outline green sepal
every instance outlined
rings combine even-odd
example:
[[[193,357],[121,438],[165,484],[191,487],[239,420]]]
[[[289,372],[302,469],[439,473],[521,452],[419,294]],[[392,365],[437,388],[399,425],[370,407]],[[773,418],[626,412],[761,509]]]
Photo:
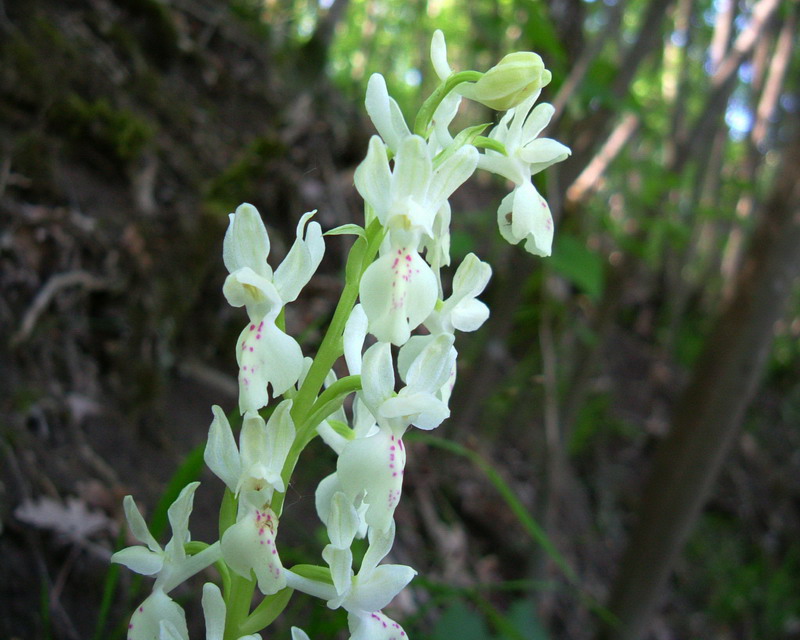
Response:
[[[287,587],[274,594],[264,597],[260,603],[240,626],[240,631],[242,635],[248,635],[257,633],[268,626],[281,614],[288,604],[294,591],[291,587]]]
[[[330,568],[317,565],[303,564],[295,565],[291,568],[292,572],[304,578],[318,582],[332,585],[334,584],[331,575]]]

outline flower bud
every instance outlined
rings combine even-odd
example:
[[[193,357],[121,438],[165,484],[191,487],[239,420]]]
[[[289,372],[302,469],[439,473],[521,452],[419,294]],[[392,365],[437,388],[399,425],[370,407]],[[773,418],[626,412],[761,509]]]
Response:
[[[552,73],[546,69],[540,56],[532,52],[515,52],[505,56],[500,62],[485,73],[476,83],[462,85],[456,90],[463,96],[499,111],[511,109],[551,82]]]

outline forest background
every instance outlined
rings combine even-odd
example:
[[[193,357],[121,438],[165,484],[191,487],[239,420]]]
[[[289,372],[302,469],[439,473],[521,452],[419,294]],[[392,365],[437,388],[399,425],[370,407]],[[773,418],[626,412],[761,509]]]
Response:
[[[359,218],[361,208],[352,181],[372,130],[362,105],[367,78],[380,70],[408,117],[435,86],[428,53],[433,29],[444,29],[454,67],[485,70],[510,50],[535,50],[554,74],[542,97],[557,109],[547,134],[572,147],[572,158],[536,178],[558,221],[553,257],[540,260],[498,241],[495,210],[505,186],[479,176],[455,194],[453,254],[475,251],[495,267],[486,298],[493,315],[481,331],[465,337],[452,418],[429,438],[413,440],[395,554],[421,573],[393,610],[413,637],[435,640],[582,638],[800,638],[800,73],[796,0],[471,0],[26,0],[0,1],[0,448],[0,638],[121,638],[139,582],[108,567],[109,555],[125,538],[120,498],[132,492],[156,528],[164,525],[164,505],[198,470],[213,403],[232,407],[237,389],[230,357],[241,319],[223,301],[221,245],[228,213],[245,200],[259,207],[282,253],[302,212],[315,208],[325,229]],[[312,504],[315,484],[333,464],[320,444],[289,493],[281,537],[292,562],[312,561],[325,541]],[[332,238],[321,270],[287,321],[312,349],[337,300],[347,240]],[[320,604],[297,597],[275,637],[300,622],[313,638],[332,638],[343,621]],[[214,529],[213,481],[205,476],[191,530],[199,540]],[[490,123],[496,114],[477,110],[464,116]]]

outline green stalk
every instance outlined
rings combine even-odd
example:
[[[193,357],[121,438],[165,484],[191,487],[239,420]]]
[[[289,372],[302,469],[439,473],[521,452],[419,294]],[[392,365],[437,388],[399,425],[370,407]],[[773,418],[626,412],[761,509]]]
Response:
[[[294,400],[292,414],[295,424],[302,424],[310,413],[313,403],[334,363],[343,353],[342,337],[345,325],[358,297],[361,275],[372,262],[381,244],[385,231],[378,220],[374,219],[367,228],[365,240],[357,239],[350,251],[348,258],[346,283],[330,324],[307,375]]]
[[[455,87],[464,82],[477,82],[484,74],[480,72],[468,70],[452,74],[429,96],[423,104],[415,120],[414,129],[414,134],[426,137],[426,135],[436,109],[444,99]]]
[[[331,321],[314,360],[302,385],[294,398],[291,413],[295,425],[299,425],[298,433],[287,457],[282,473],[285,486],[289,486],[289,481],[301,453],[313,436],[305,432],[317,426],[310,418],[315,409],[320,410],[320,416],[322,407],[316,399],[328,374],[336,361],[343,353],[343,343],[342,338],[345,326],[358,297],[361,278],[364,272],[374,259],[384,238],[385,230],[378,219],[374,218],[369,224],[364,238],[359,237],[351,248],[346,265],[345,285]],[[271,507],[280,518],[285,495],[281,493],[274,493]],[[342,379],[340,389],[351,384],[353,391],[360,387],[360,376],[357,387],[355,383],[355,376]]]
[[[241,630],[250,614],[250,606],[256,583],[254,579],[248,579],[232,572],[230,579],[230,589],[224,596],[226,611],[225,629],[223,640],[236,640],[243,635]]]

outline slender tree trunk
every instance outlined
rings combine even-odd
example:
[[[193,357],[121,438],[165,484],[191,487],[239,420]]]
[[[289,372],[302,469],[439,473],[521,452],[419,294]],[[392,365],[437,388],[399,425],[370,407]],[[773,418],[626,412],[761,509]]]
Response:
[[[793,144],[788,147],[747,256],[740,270],[734,295],[716,323],[676,411],[671,431],[659,447],[651,474],[643,493],[638,522],[620,566],[620,571],[611,593],[609,608],[619,621],[618,627],[602,629],[600,639],[633,640],[642,637],[674,565],[716,479],[723,461],[738,433],[745,410],[755,391],[768,354],[775,322],[781,317],[794,280],[800,273],[800,159],[800,132],[796,132]]]
[[[711,78],[711,91],[702,112],[695,121],[694,125],[686,137],[679,142],[678,150],[670,169],[679,172],[704,141],[702,134],[711,126],[714,120],[723,112],[735,85],[737,73],[741,65],[752,53],[758,40],[780,5],[780,0],[759,0],[753,10],[751,20],[738,36],[731,49],[720,62]]]
[[[663,23],[673,0],[651,0],[648,5],[635,41],[623,52],[615,79],[610,92],[613,100],[620,101],[625,97],[640,65],[661,42],[660,36]],[[617,103],[603,105],[594,113],[576,126],[571,138],[573,157],[570,162],[565,164],[562,174],[562,184],[570,185],[592,158],[594,149],[604,138],[611,123],[619,112],[619,107]]]

